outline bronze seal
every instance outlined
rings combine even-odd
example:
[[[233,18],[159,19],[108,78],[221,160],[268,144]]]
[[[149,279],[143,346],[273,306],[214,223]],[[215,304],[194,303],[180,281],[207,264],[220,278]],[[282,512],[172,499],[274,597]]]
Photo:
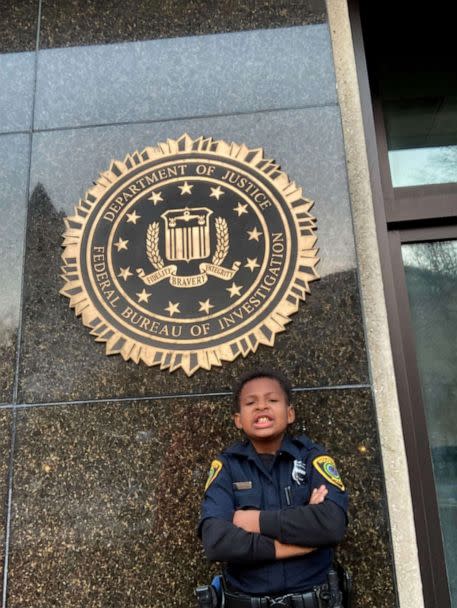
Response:
[[[129,155],[122,162],[114,160],[75,208],[75,215],[65,218],[63,279],[65,283],[60,292],[70,299],[70,305],[99,341],[106,342],[106,352],[172,371],[180,367],[189,375],[256,350],[260,344],[273,346],[276,334],[283,330],[309,290],[309,283],[318,278],[315,221],[309,212],[313,202],[302,197],[302,192],[273,161],[265,158],[262,150],[201,137],[194,140],[186,135]]]

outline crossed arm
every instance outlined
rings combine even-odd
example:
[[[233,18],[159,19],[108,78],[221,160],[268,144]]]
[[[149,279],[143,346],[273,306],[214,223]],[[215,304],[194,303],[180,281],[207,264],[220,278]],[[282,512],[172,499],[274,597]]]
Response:
[[[234,525],[241,528],[247,532],[256,533],[260,533],[260,510],[252,510],[239,510],[234,513],[233,522]],[[315,550],[315,548],[296,545],[282,542],[274,538],[275,559],[285,559],[291,557],[295,557],[307,554]],[[328,491],[324,484],[318,488],[314,488],[310,498],[309,505],[315,505],[320,504],[324,501]]]
[[[334,544],[340,540],[345,528],[346,518],[344,511],[331,501],[324,501],[329,490],[323,485],[313,491],[308,505],[276,511],[239,510],[234,513],[232,522],[215,518],[208,519],[203,523],[202,536],[207,557],[213,561],[230,561],[247,562],[287,558],[301,556],[314,551],[315,547]]]

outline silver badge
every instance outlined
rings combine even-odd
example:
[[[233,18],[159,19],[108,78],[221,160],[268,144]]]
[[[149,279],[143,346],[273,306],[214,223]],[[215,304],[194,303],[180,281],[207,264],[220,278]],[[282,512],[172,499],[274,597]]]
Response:
[[[292,474],[292,478],[298,485],[302,485],[306,479],[306,467],[302,460],[294,460],[294,464]]]

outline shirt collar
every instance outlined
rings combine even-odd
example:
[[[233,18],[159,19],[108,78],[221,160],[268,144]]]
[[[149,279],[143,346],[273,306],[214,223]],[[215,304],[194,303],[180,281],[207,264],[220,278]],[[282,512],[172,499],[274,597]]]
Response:
[[[286,453],[294,459],[300,459],[301,455],[298,443],[300,443],[289,435],[286,435],[283,439],[281,446],[279,451]]]
[[[289,435],[285,435],[278,451],[280,453],[286,453],[295,459],[299,459],[301,455],[299,446],[302,442],[298,439],[294,439]],[[226,449],[226,453],[240,455],[249,458],[255,458],[256,454],[257,454],[250,440],[244,440],[246,441],[239,442]]]

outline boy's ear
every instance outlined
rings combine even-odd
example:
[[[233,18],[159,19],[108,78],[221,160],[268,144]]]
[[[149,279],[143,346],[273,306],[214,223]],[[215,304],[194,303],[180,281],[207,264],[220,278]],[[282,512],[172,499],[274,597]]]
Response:
[[[290,424],[294,422],[295,420],[295,410],[293,406],[291,405],[288,406],[288,411],[287,415],[288,419],[288,424]]]
[[[238,412],[236,412],[233,417],[234,423],[237,429],[242,430],[242,426],[240,418],[240,413]]]

